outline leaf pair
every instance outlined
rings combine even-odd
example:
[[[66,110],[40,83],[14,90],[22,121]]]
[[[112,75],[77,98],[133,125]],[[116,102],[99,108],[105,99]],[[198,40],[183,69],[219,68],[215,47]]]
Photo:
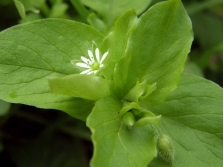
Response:
[[[98,76],[102,76],[104,79],[98,77],[73,75],[65,79],[50,79],[50,86],[54,88],[52,92],[90,100],[98,100],[112,95],[120,99],[133,100],[138,101],[140,98],[140,104],[147,105],[156,105],[161,103],[165,100],[169,93],[175,89],[178,83],[186,57],[190,49],[190,45],[192,41],[192,30],[190,21],[180,1],[176,0],[170,0],[156,5],[150,9],[137,20],[135,12],[131,10],[127,12],[121,17],[117,21],[112,32],[103,40],[101,47],[102,52],[109,50],[109,54],[104,62],[104,68],[99,72]],[[138,83],[143,83],[148,88],[143,88],[142,93],[136,97],[131,92]],[[171,12],[166,12],[171,9]],[[150,89],[150,86],[155,87]],[[100,79],[100,85],[98,82]]]

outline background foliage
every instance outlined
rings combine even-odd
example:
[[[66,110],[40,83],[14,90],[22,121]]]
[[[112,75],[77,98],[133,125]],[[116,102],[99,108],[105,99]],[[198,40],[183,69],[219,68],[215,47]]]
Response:
[[[53,167],[88,166],[92,153],[92,144],[90,140],[90,132],[86,127],[84,122],[75,119],[64,113],[54,110],[45,110],[23,105],[11,104],[0,100],[0,166],[15,167],[28,167],[33,166],[40,167]],[[20,16],[13,1],[11,0],[0,0],[0,31],[8,28],[14,25],[23,23],[29,20],[35,20],[43,18],[50,18],[54,17],[74,20],[89,24],[104,33],[108,32],[116,19],[130,7],[115,1],[112,3],[103,3],[99,0],[92,4],[93,1],[85,0],[80,1],[74,0],[20,0],[24,5],[24,11],[20,11]],[[192,21],[195,39],[192,46],[192,50],[188,58],[184,72],[202,76],[213,81],[222,86],[223,86],[223,2],[220,0],[183,0],[183,3]],[[144,0],[145,5],[141,6],[134,5],[139,16],[143,10],[154,4],[160,1],[159,0]],[[20,18],[21,13],[26,13],[25,17]],[[108,19],[108,15],[112,13],[112,19]]]

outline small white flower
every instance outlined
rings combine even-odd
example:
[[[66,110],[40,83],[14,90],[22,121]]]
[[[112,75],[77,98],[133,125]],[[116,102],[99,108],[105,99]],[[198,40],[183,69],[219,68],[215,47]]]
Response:
[[[91,50],[88,50],[88,54],[89,58],[86,58],[82,56],[81,55],[81,59],[83,62],[74,63],[74,61],[71,61],[71,63],[79,67],[83,68],[87,69],[83,71],[79,74],[88,74],[97,73],[100,68],[104,66],[103,64],[102,64],[106,57],[107,57],[108,53],[108,51],[103,54],[102,58],[100,58],[100,52],[98,48],[96,48],[95,51],[95,58]]]

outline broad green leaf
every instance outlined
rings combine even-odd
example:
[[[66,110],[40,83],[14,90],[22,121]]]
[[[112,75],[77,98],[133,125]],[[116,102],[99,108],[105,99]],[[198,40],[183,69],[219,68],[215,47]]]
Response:
[[[169,93],[176,88],[180,75],[183,69],[183,66],[190,48],[193,37],[192,32],[191,22],[180,0],[168,0],[170,1],[158,3],[152,7],[140,17],[134,29],[132,30],[128,40],[126,54],[120,61],[117,66],[116,75],[120,75],[116,79],[123,83],[120,90],[124,90],[124,94],[127,94],[132,87],[139,81],[140,82],[146,81],[150,85],[156,84],[157,88],[146,98],[142,102],[142,104],[152,105],[162,103]],[[123,71],[126,71],[125,77],[123,77]]]
[[[31,105],[42,108],[49,108],[61,110],[66,112],[77,118],[85,119],[88,113],[85,112],[89,111],[90,113],[93,102],[83,100],[62,95],[55,95],[50,93],[49,86],[47,80],[48,77],[62,77],[71,74],[80,73],[79,69],[72,65],[70,61],[73,60],[81,61],[80,56],[88,56],[87,52],[92,46],[92,41],[95,41],[99,45],[102,40],[103,36],[89,26],[71,21],[60,19],[46,19],[25,24],[13,27],[0,33],[0,99],[14,103],[21,103]]]
[[[95,106],[93,110],[87,119],[87,126],[91,129],[92,133],[92,138],[94,146],[94,154],[91,163],[91,167],[114,167],[118,166],[123,167],[146,167],[149,162],[156,156],[156,145],[155,140],[154,133],[151,126],[138,127],[134,126],[130,128],[121,122],[121,117],[119,112],[122,107],[121,102],[113,98],[108,97],[97,101]]]
[[[135,24],[137,20],[136,14],[134,10],[129,10],[118,19],[117,20],[115,23],[113,30],[106,36],[102,44],[102,46],[101,48],[104,52],[108,50],[109,51],[109,55],[108,56],[105,60],[104,62],[105,66],[103,70],[101,71],[103,76],[106,78],[110,79],[114,79],[113,78],[114,69],[118,59],[120,59],[124,54],[124,53],[126,46],[126,42],[128,38],[129,32]],[[114,83],[117,85],[123,83]],[[122,76],[125,77],[125,74]],[[118,82],[117,79],[116,82]]]
[[[149,167],[193,167],[211,167],[209,166],[218,167],[222,166],[223,162],[223,106],[222,108],[223,100],[223,89],[217,85],[207,80],[197,77],[183,74],[179,85],[176,90],[173,91],[162,105],[151,107],[149,109],[157,115],[162,115],[161,122],[159,126],[162,132],[170,137],[172,141],[174,150],[174,160],[172,166],[164,163],[159,162],[156,159]]]
[[[91,8],[97,12],[103,19],[106,24],[107,24],[108,28],[110,28],[118,17],[119,17],[123,14],[128,10],[132,8],[134,8],[135,9],[137,14],[139,14],[143,12],[148,6],[150,4],[151,0],[139,0],[141,1],[133,0],[132,1],[126,0],[93,0],[95,1],[89,0],[81,0],[82,3],[87,6]]]
[[[97,76],[89,75],[77,74],[66,76],[62,78],[49,78],[49,83],[51,90],[52,93],[67,95],[73,97],[77,97],[89,100],[93,100],[95,101],[105,97],[110,96],[112,95],[113,87],[113,83],[110,81]]]

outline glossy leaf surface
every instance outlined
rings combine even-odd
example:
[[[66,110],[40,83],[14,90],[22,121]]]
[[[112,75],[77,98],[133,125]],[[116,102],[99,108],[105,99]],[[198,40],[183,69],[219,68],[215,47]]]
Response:
[[[169,136],[172,140],[174,151],[174,160],[172,166],[164,163],[156,159],[149,167],[175,167],[196,166],[198,167],[221,166],[223,162],[223,121],[222,123],[223,115],[223,110],[222,106],[223,102],[223,90],[217,85],[207,80],[197,77],[184,74],[182,75],[180,84],[176,90],[172,92],[165,102],[161,105],[149,109],[155,113],[162,115],[161,123],[159,126],[163,133]]]
[[[70,63],[71,60],[81,61],[80,56],[88,56],[87,51],[92,45],[92,40],[99,44],[102,40],[103,36],[98,32],[89,26],[71,21],[59,19],[46,19],[16,26],[0,33],[0,79],[1,77],[0,86],[0,98],[6,101],[17,103],[21,103],[43,108],[49,108],[62,110],[80,119],[85,119],[88,114],[91,110],[93,103],[89,101],[62,95],[55,95],[50,93],[49,87],[47,81],[47,77],[60,77],[76,73],[80,73],[80,70]]]

